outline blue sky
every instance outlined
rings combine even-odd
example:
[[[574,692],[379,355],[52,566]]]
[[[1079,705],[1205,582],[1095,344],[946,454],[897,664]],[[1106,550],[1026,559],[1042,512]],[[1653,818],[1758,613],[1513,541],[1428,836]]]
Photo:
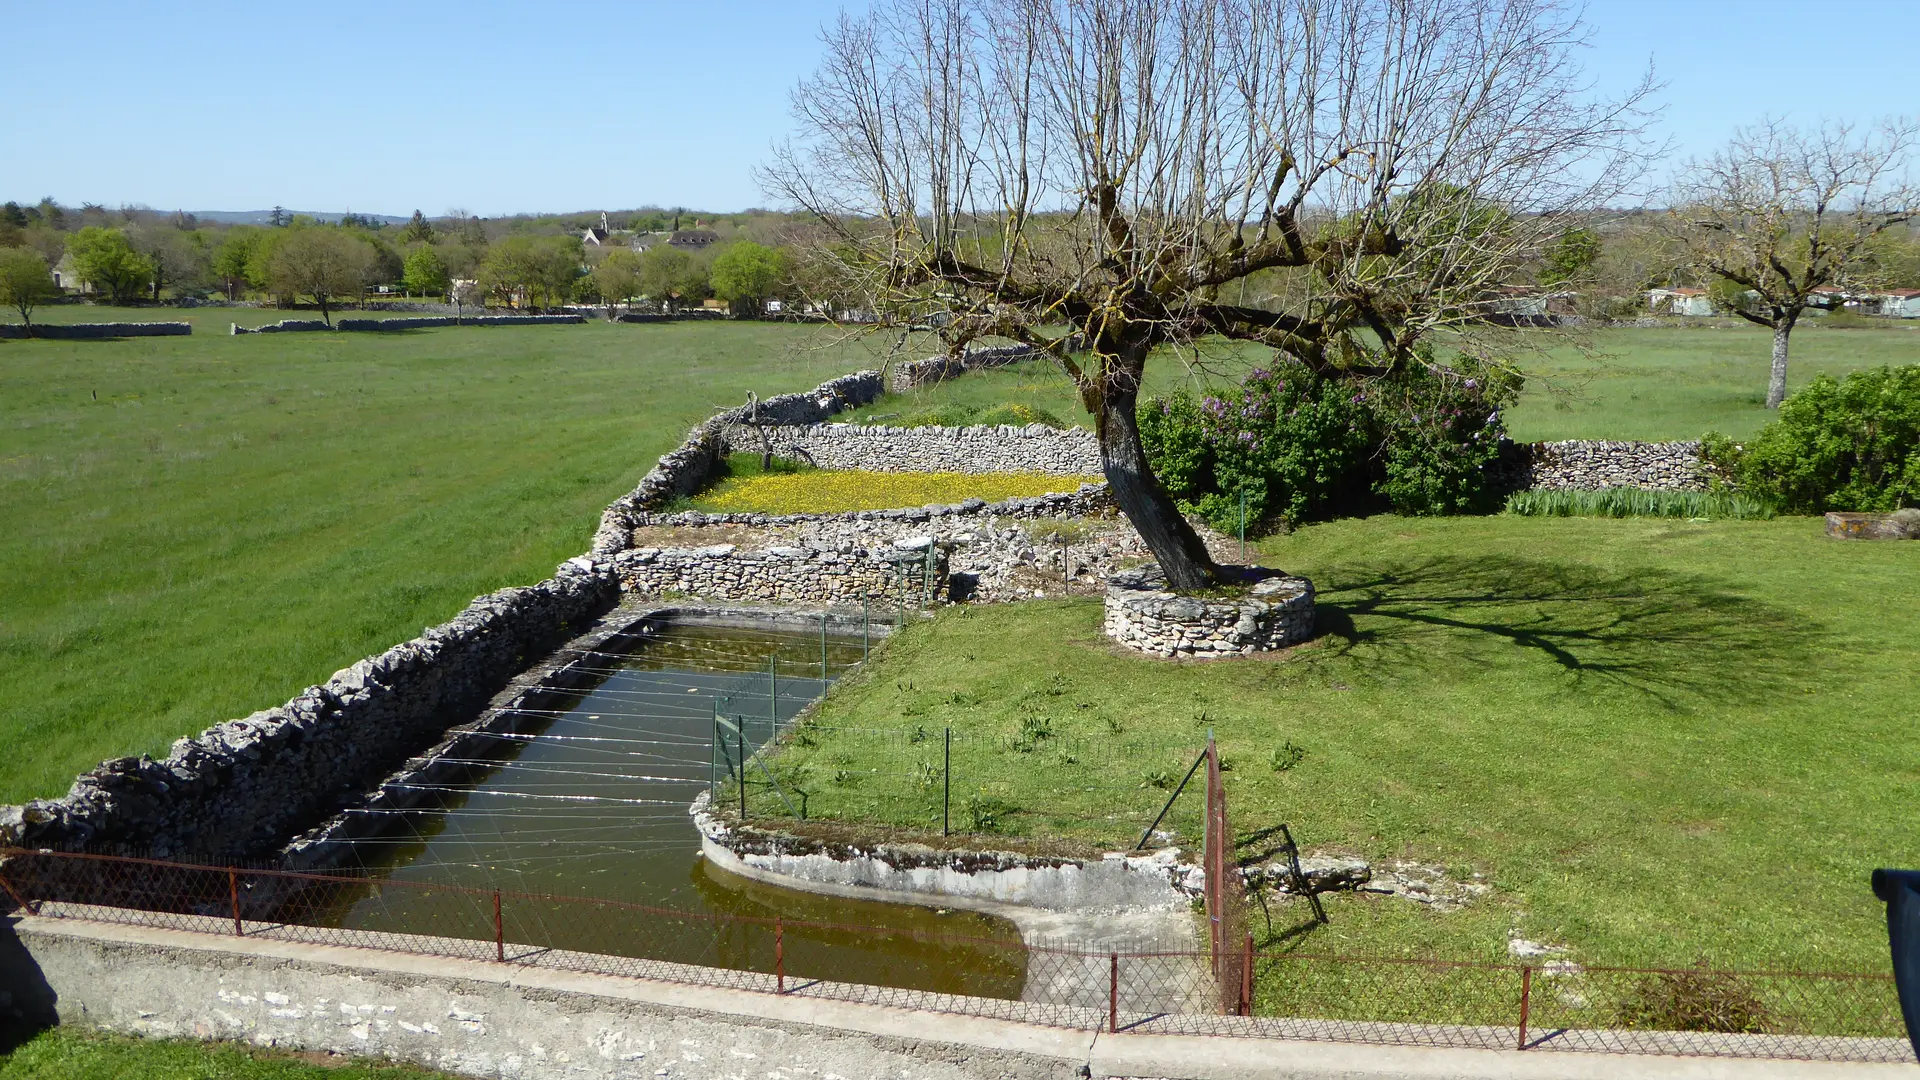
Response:
[[[461,207],[482,215],[654,204],[732,211],[767,202],[749,174],[785,129],[787,92],[814,65],[818,26],[841,6],[832,2],[574,3],[566,7],[478,2],[285,5],[100,1],[83,6],[0,0],[8,41],[0,67],[0,99],[13,103],[0,147],[0,199],[144,203],[160,208],[243,210],[272,207],[401,214]],[[1735,127],[1770,112],[1808,121],[1919,110],[1920,0],[1855,0],[1843,5],[1771,0],[1593,0],[1587,11],[1596,36],[1583,61],[1602,87],[1624,87],[1651,59],[1666,86],[1660,131],[1685,155],[1707,152]]]

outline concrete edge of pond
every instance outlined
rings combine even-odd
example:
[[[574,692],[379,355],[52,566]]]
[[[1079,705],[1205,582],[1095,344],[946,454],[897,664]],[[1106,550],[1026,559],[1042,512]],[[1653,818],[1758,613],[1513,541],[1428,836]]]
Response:
[[[1097,950],[1186,952],[1199,950],[1201,923],[1192,910],[1192,894],[1181,886],[1186,871],[1171,848],[1145,857],[1113,853],[1101,859],[1077,859],[992,851],[943,850],[914,844],[878,844],[865,848],[825,844],[758,830],[746,837],[709,812],[704,792],[689,809],[700,836],[702,857],[721,870],[768,884],[842,898],[973,910],[1012,921],[1027,946],[1068,946]]]
[[[856,1077],[910,1075],[930,1080],[1168,1077],[1186,1080],[1304,1080],[1402,1077],[1420,1080],[1601,1080],[1605,1078],[1875,1080],[1913,1075],[1912,1063],[1822,1062],[1373,1045],[1278,1038],[1119,1034],[822,998],[388,951],[55,918],[0,917],[0,976],[31,1017],[141,1036],[244,1041],[256,1045],[406,1061],[467,1075],[556,1080],[590,1074],[613,1080],[650,1080],[661,1073],[698,1080],[741,1074],[744,1066]]]

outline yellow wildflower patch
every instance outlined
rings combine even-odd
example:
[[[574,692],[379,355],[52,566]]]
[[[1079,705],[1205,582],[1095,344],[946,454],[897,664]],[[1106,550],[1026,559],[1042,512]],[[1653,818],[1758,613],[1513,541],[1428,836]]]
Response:
[[[746,512],[776,514],[831,513],[958,503],[971,497],[991,501],[1073,490],[1084,483],[1100,481],[1098,476],[1056,476],[1039,473],[880,472],[820,470],[786,474],[768,474],[729,478],[692,500],[694,507],[711,512]]]

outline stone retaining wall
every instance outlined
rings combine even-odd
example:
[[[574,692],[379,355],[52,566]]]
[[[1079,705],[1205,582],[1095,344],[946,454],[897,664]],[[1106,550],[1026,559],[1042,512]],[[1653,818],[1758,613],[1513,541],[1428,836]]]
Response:
[[[724,434],[730,449],[753,453],[763,449],[762,430],[776,455],[808,462],[823,468],[895,472],[956,472],[967,473],[1034,472],[1060,476],[1099,475],[1104,471],[1094,433],[1082,428],[1055,429],[1041,424],[1015,425],[892,427],[843,424],[815,424],[806,426],[755,427],[732,424]]]
[[[578,557],[561,566],[548,581],[480,596],[454,619],[339,672],[284,704],[212,727],[195,738],[178,740],[162,761],[143,756],[114,759],[79,777],[66,797],[0,809],[0,846],[134,850],[163,858],[217,860],[243,859],[277,847],[292,833],[354,800],[402,759],[483,702],[518,671],[617,600],[619,582],[611,566]]]
[[[1562,441],[1503,445],[1500,468],[1505,474],[1505,484],[1510,490],[1553,489],[1596,490],[1615,487],[1632,487],[1675,491],[1707,489],[1711,473],[1700,457],[1698,441],[1648,442],[1592,440]]]
[[[869,601],[915,605],[947,595],[948,554],[929,536],[903,542],[905,546],[862,548],[847,552],[801,547],[774,547],[750,552],[728,543],[696,548],[639,548],[619,553],[611,559],[623,587],[630,592],[656,596],[665,594],[768,603],[830,604]]]
[[[629,548],[637,514],[701,489],[710,481],[719,462],[727,451],[726,429],[752,419],[768,425],[812,425],[845,409],[864,405],[880,398],[883,388],[880,372],[868,370],[833,379],[807,392],[781,395],[718,413],[694,427],[680,446],[664,455],[634,490],[606,507],[595,535],[591,554],[606,557]]]
[[[187,322],[111,322],[107,323],[35,324],[29,334],[27,326],[15,324],[0,324],[0,339],[33,338],[55,340],[90,340],[128,337],[183,336],[192,334],[192,325]]]

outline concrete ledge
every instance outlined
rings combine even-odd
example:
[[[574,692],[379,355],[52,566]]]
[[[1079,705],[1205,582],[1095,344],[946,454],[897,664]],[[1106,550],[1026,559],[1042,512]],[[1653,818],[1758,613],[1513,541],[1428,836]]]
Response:
[[[60,1020],[142,1035],[226,1039],[403,1060],[482,1077],[717,1078],[788,1069],[853,1078],[910,1075],[919,1080],[973,1080],[977,1078],[1159,1077],[1204,1080],[1395,1077],[1569,1080],[1638,1077],[1685,1080],[1915,1077],[1913,1064],[1862,1064],[1377,1046],[1278,1039],[1102,1033],[863,1003],[489,962],[54,918],[24,917],[0,923],[0,980],[17,994],[51,996]]]

